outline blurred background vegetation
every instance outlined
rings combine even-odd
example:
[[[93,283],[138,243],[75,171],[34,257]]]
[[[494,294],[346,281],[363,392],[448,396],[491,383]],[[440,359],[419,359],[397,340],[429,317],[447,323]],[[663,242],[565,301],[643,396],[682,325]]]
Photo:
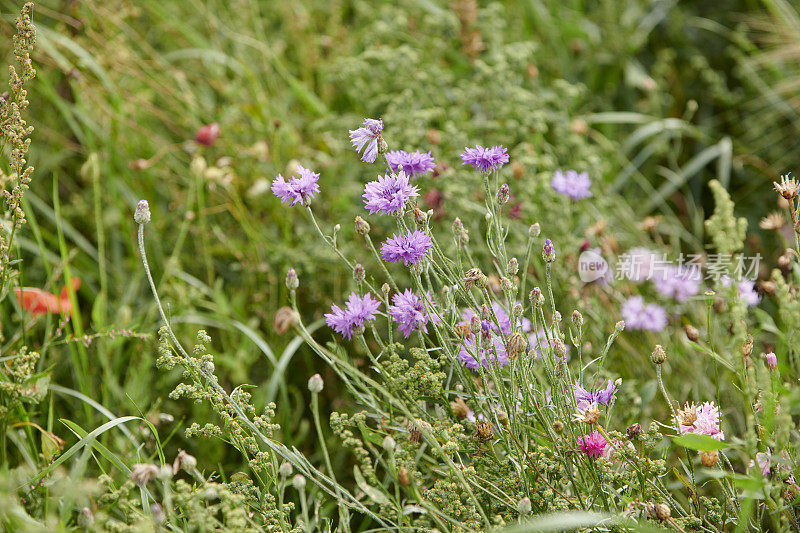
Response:
[[[41,0],[36,7],[38,78],[29,86],[29,123],[36,128],[29,160],[36,168],[27,206],[30,224],[19,240],[22,284],[59,292],[67,272],[82,279],[78,313],[62,329],[55,318],[22,319],[8,299],[0,310],[4,348],[26,334],[59,387],[41,407],[54,432],[62,415],[89,429],[106,420],[85,400],[91,397],[115,415],[143,413],[162,427],[167,446],[197,453],[197,442],[183,439],[185,420],[203,422],[207,409],[167,398],[178,376],[154,372],[157,317],[139,263],[132,212],[138,198],[149,200],[153,214],[148,245],[158,284],[174,321],[189,339],[200,326],[212,335],[218,372],[227,388],[249,382],[257,406],[275,399],[284,442],[314,456],[308,418],[297,415],[305,409],[308,377],[324,367],[295,337],[275,333],[272,316],[287,301],[283,277],[288,266],[298,270],[305,317],[318,319],[349,288],[351,277],[317,241],[302,211],[284,209],[268,190],[270,180],[296,161],[321,173],[322,198],[315,207],[328,227],[340,222],[344,241],[369,269],[369,256],[348,236],[364,182],[374,176],[351,151],[346,133],[366,117],[383,117],[391,149],[431,150],[440,167],[423,187],[426,202],[446,228],[455,216],[480,208],[473,177],[461,169],[457,153],[468,143],[508,145],[521,243],[531,222],[538,222],[570,255],[587,238],[613,253],[643,241],[637,225],[647,216],[663,216],[656,239],[676,251],[703,251],[703,220],[713,206],[706,181],[719,177],[750,222],[752,247],[773,263],[783,244],[755,230],[758,220],[776,205],[770,182],[790,170],[800,137],[800,10],[781,0],[704,1],[636,0],[483,2],[422,0],[406,2],[324,0],[281,2],[250,0]],[[567,203],[556,199],[548,184],[554,168],[589,170],[597,199],[589,209],[563,216]],[[11,63],[10,37],[21,2],[2,0],[2,44],[5,63]],[[203,440],[205,462],[233,472],[241,457]],[[222,135],[211,148],[192,143],[198,127],[218,121]],[[330,408],[346,408],[348,400],[332,376],[324,392]],[[595,308],[597,343],[617,318]],[[585,301],[588,295],[563,290],[566,310]],[[608,228],[602,238],[590,229],[601,218]],[[645,358],[634,345],[629,352]]]

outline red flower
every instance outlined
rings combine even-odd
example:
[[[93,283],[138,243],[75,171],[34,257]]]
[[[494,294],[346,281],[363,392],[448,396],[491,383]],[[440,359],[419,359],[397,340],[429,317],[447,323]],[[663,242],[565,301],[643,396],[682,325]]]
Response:
[[[71,316],[72,312],[72,305],[70,300],[68,287],[65,286],[58,296],[38,288],[26,287],[14,289],[16,295],[20,306],[34,316],[42,315],[50,313],[58,314],[63,313]],[[77,291],[81,284],[80,278],[74,276],[71,281],[73,291]]]
[[[195,141],[200,144],[207,146],[213,146],[220,134],[220,127],[218,123],[215,122],[201,127],[196,134]]]

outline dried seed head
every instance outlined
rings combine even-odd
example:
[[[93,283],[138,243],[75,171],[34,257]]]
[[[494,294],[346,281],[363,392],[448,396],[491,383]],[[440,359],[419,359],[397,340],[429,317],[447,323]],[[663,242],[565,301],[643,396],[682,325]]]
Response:
[[[134,215],[134,222],[141,225],[149,223],[151,219],[151,215],[149,207],[147,200],[140,200],[137,205]]]
[[[324,381],[319,373],[312,376],[308,381],[308,387],[309,391],[316,394],[320,393],[323,389],[324,385]]]
[[[639,223],[638,227],[644,231],[655,232],[658,225],[662,218],[659,214],[656,216],[647,216]]]
[[[800,182],[799,182],[789,174],[781,176],[781,183],[773,182],[775,190],[786,200],[791,200],[798,196],[800,192]]]
[[[666,360],[667,356],[665,351],[662,346],[657,344],[654,349],[651,355],[651,360],[654,364],[659,365],[663,364]]]
[[[183,450],[180,450],[174,460],[172,467],[172,473],[176,476],[181,469],[190,473],[197,467],[197,459]]]
[[[573,420],[585,423],[589,425],[595,424],[599,419],[599,408],[597,402],[592,402],[585,409],[577,408],[573,416]]]
[[[453,327],[455,332],[461,339],[466,339],[470,338],[472,333],[470,327],[470,325],[466,324],[458,324]]]
[[[785,220],[783,214],[779,212],[771,212],[759,222],[759,227],[765,230],[779,230],[785,224]]]
[[[742,345],[741,349],[742,355],[746,357],[751,355],[753,351],[753,340],[752,336],[748,334],[745,340]]]
[[[283,306],[275,314],[273,320],[273,328],[278,335],[282,335],[297,324],[299,320],[297,313],[289,306]]]
[[[763,292],[768,295],[774,295],[777,288],[777,286],[775,282],[771,280],[759,281],[759,285]]]
[[[454,415],[458,418],[465,418],[469,412],[469,408],[465,402],[462,398],[458,397],[456,400],[449,402]]]
[[[627,436],[630,440],[634,440],[639,438],[644,432],[640,424],[639,423],[635,423],[631,425],[626,429]]]
[[[719,458],[719,452],[715,450],[711,451],[701,451],[700,453],[701,463],[704,467],[711,468],[717,465]]]
[[[690,341],[697,342],[700,334],[697,328],[690,324],[686,324],[684,329],[687,337]]]
[[[486,287],[488,283],[488,279],[482,272],[479,268],[471,268],[465,275],[463,279],[465,287],[468,291],[472,286],[473,284],[480,289],[482,289]]]
[[[488,421],[484,420],[478,420],[476,423],[476,432],[478,439],[482,442],[487,442],[491,440],[494,436],[492,424]]]
[[[137,463],[132,466],[130,477],[132,481],[138,485],[143,486],[156,477],[159,471],[158,467],[152,464],[144,463]]]
[[[671,510],[666,504],[660,503],[655,503],[654,506],[654,516],[660,521],[664,521],[670,518],[671,514]]]
[[[524,353],[527,347],[527,339],[520,332],[516,332],[508,337],[506,345],[506,350],[510,358],[514,358]]]
[[[698,418],[697,412],[697,408],[695,404],[691,404],[687,402],[683,409],[678,410],[677,415],[677,421],[680,425],[689,426],[694,426],[694,425]]]
[[[371,228],[369,224],[360,216],[356,216],[354,221],[356,233],[363,236],[369,234]]]

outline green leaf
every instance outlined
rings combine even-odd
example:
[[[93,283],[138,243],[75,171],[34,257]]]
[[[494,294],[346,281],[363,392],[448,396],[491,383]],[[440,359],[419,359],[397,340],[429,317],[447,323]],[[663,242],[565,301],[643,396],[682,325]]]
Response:
[[[389,498],[384,493],[368,484],[364,478],[358,466],[354,466],[354,476],[356,483],[360,489],[376,503],[385,505],[390,503]]]
[[[707,451],[722,450],[730,447],[730,445],[706,435],[701,435],[689,433],[672,439],[674,444],[687,448],[700,451]]]

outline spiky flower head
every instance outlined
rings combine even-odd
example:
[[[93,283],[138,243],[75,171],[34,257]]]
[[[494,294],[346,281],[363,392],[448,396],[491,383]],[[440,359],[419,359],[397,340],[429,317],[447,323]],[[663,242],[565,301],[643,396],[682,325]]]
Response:
[[[426,307],[426,299],[428,307],[433,307],[432,298],[428,292],[424,300],[415,294],[409,288],[401,293],[399,292],[393,296],[392,301],[393,305],[389,307],[389,312],[393,319],[398,325],[398,330],[404,334],[407,339],[413,332],[421,330],[422,332],[427,333],[427,325],[430,320],[437,324],[440,320],[436,314],[430,315]]]
[[[486,148],[477,144],[474,148],[466,147],[461,155],[464,165],[470,165],[482,172],[489,172],[500,168],[510,160],[506,149],[502,145]]]
[[[607,444],[606,440],[599,431],[595,430],[591,434],[582,436],[579,440],[580,441],[578,447],[580,451],[589,457],[596,459],[602,455]]]
[[[572,417],[573,421],[577,421],[592,425],[598,422],[599,416],[599,408],[597,402],[592,402],[582,407],[578,406]]]
[[[345,310],[334,304],[331,308],[331,313],[325,314],[327,325],[342,335],[349,340],[357,329],[363,328],[364,322],[374,319],[380,305],[379,301],[374,299],[370,293],[366,293],[363,297],[359,297],[357,293],[351,293],[348,300]]]
[[[411,198],[419,196],[418,188],[409,184],[408,176],[402,170],[395,174],[379,175],[377,180],[367,183],[364,191],[365,206],[372,215],[376,213],[399,216],[402,212],[407,202]]]
[[[373,163],[377,158],[379,151],[379,145],[384,143],[382,136],[383,127],[383,123],[381,119],[365,119],[362,127],[349,131],[350,136],[350,140],[357,153],[361,153],[363,149],[361,160],[364,162]]]
[[[791,173],[781,176],[781,183],[773,182],[775,190],[784,198],[788,200],[792,200],[800,194],[800,182],[795,178],[791,177]]]
[[[381,251],[381,255],[386,262],[398,263],[401,261],[406,265],[414,265],[418,263],[432,245],[431,237],[422,231],[414,231],[413,233],[405,234],[395,234],[382,245]]]
[[[681,434],[687,434],[689,433],[709,436],[720,441],[724,440],[724,434],[720,428],[719,407],[713,402],[706,402],[698,406],[687,402],[684,408],[678,411],[676,421],[679,427]]]
[[[432,171],[435,167],[434,159],[429,152],[420,152],[419,150],[412,153],[400,150],[395,151],[386,152],[386,159],[390,167],[393,172],[404,171],[410,178],[416,178]]]
[[[280,174],[276,177],[272,184],[271,191],[285,204],[289,204],[290,208],[300,202],[304,205],[308,204],[320,190],[318,184],[319,174],[312,171],[298,164],[297,167],[299,175],[291,177],[288,181]]]

